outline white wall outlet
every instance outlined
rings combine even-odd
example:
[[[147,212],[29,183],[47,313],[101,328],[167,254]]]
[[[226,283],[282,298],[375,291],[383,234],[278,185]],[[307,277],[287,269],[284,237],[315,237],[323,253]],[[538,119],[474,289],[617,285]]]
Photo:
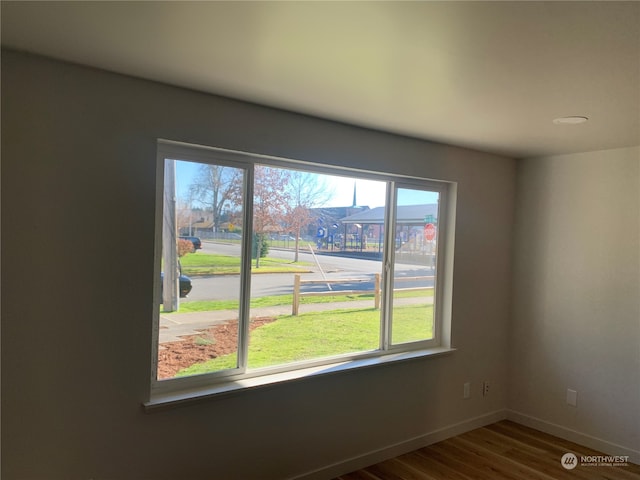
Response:
[[[465,399],[469,399],[471,394],[471,386],[470,382],[465,382],[463,386],[463,398]]]
[[[577,390],[567,389],[566,400],[567,404],[573,406],[577,406]]]
[[[489,392],[489,381],[484,381],[482,385],[482,395],[484,396],[488,396]]]

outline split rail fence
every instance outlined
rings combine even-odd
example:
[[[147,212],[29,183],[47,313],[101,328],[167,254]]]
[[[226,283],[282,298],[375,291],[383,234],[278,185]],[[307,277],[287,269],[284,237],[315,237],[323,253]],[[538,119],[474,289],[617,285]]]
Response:
[[[374,288],[366,290],[336,290],[301,292],[302,285],[320,284],[324,284],[331,288],[330,285],[335,284],[370,283],[370,279],[363,278],[341,279],[327,280],[329,279],[302,280],[300,274],[294,275],[294,283],[292,309],[292,316],[298,315],[301,299],[305,297],[320,296],[353,295],[367,294],[374,293],[374,308],[379,310],[381,295],[381,274],[377,273],[374,276]],[[416,276],[414,277],[395,277],[394,283],[405,281],[417,281],[434,279],[434,276]],[[419,291],[429,287],[394,288],[394,292],[403,291]]]

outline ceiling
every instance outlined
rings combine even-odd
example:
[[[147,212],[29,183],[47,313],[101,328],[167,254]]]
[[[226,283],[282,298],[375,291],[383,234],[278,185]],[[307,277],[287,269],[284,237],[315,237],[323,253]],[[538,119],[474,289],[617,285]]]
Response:
[[[357,125],[519,158],[615,148],[640,144],[640,2],[144,2],[1,2],[3,46],[180,86]],[[555,125],[553,118],[572,115],[588,116],[589,121],[581,125]]]

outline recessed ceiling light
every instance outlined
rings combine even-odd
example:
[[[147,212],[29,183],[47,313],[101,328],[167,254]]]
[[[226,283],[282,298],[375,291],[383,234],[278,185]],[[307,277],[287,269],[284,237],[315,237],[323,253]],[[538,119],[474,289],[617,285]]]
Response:
[[[584,123],[588,121],[588,117],[580,116],[567,116],[565,117],[560,117],[553,120],[554,125],[555,124],[568,124],[572,125]]]

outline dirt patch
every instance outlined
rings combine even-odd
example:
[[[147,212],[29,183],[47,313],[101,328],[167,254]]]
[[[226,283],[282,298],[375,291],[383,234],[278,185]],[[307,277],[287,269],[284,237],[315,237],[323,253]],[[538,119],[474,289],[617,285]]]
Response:
[[[161,344],[158,354],[158,379],[165,379],[174,377],[177,372],[194,364],[201,363],[220,356],[237,352],[238,326],[238,321],[231,321],[227,323],[218,325],[202,330],[196,335],[184,336],[184,341],[170,342]],[[251,320],[250,325],[250,331],[276,320],[271,317],[259,317]]]

